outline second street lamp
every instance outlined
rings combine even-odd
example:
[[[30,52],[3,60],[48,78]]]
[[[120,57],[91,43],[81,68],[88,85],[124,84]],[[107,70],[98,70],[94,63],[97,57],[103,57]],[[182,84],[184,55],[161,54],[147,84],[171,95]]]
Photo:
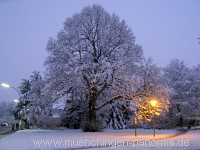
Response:
[[[4,88],[8,88],[13,89],[17,94],[19,98],[20,96],[20,94],[17,88],[13,86],[9,85],[11,84],[5,83],[4,82],[0,84],[0,86]]]
[[[20,102],[18,99],[14,99],[13,102],[17,104]]]
[[[1,87],[6,88],[10,88],[10,85],[6,83],[1,83],[1,85],[0,83]]]

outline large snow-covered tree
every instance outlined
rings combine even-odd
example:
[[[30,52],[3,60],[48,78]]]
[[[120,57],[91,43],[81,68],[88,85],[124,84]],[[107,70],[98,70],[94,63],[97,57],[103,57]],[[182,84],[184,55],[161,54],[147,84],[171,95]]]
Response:
[[[57,35],[56,39],[50,39],[47,45],[47,50],[49,55],[46,61],[47,71],[48,87],[52,94],[57,98],[74,93],[73,94],[74,100],[78,100],[84,104],[84,109],[88,115],[86,115],[90,125],[89,130],[94,132],[97,128],[97,111],[107,105],[106,101],[109,101],[114,95],[113,89],[116,88],[117,82],[123,82],[123,78],[132,75],[135,71],[143,56],[141,48],[135,42],[135,38],[132,32],[123,19],[122,21],[118,16],[109,14],[101,7],[97,5],[92,6],[86,7],[78,14],[66,19],[63,29]],[[107,93],[106,99],[102,96]]]

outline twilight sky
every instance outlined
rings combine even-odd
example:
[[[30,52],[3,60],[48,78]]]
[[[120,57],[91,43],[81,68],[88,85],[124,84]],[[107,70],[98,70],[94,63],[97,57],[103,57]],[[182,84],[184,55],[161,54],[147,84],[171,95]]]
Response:
[[[168,64],[171,59],[176,58],[184,60],[186,64],[191,65],[200,64],[200,46],[196,37],[200,36],[200,0],[117,0],[37,0],[0,0],[0,78],[0,82],[7,82],[17,87],[22,78],[27,78],[33,70],[45,71],[43,64],[47,55],[45,49],[48,38],[52,36],[55,37],[58,31],[62,29],[65,18],[79,12],[85,6],[95,4],[101,4],[108,12],[117,14],[123,19],[125,19],[127,23],[134,33],[138,44],[142,45],[146,57],[152,57],[156,63],[162,66]],[[0,88],[0,101],[5,100],[11,100],[18,97],[12,89],[4,89]]]

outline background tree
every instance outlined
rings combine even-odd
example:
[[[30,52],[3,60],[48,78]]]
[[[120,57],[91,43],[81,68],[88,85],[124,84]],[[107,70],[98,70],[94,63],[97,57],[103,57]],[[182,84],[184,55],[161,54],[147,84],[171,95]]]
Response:
[[[184,124],[184,120],[188,120],[188,118],[194,117],[200,115],[199,111],[199,99],[200,95],[198,91],[199,91],[199,66],[189,67],[184,64],[184,62],[177,59],[176,59],[171,61],[171,62],[168,66],[164,68],[164,73],[163,78],[166,82],[168,85],[170,89],[170,99],[172,106],[170,109],[171,119],[172,121],[173,119],[176,124],[174,125],[179,125],[181,126],[187,123],[186,121]]]
[[[32,125],[35,126],[41,126],[42,124],[40,123],[44,117],[45,116],[49,116],[51,112],[52,107],[52,103],[51,98],[45,91],[45,82],[40,74],[40,73],[35,71],[35,72],[32,73],[29,79],[26,79],[22,80],[22,82],[19,88],[21,92],[20,101],[17,106],[17,112],[21,112],[19,111],[25,110],[27,120],[28,119],[30,119]]]

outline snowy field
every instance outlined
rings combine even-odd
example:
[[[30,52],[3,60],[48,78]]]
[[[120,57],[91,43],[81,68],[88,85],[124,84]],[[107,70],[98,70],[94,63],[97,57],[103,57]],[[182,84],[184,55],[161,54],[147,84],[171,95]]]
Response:
[[[103,150],[110,149],[108,150],[115,149],[119,150],[123,149],[128,150],[133,149],[137,150],[156,149],[170,149],[178,150],[176,149],[195,150],[200,150],[200,131],[196,130],[181,134],[174,130],[156,130],[156,135],[157,136],[153,137],[153,131],[149,130],[140,129],[138,132],[138,136],[134,137],[134,130],[105,130],[104,132],[90,133],[85,133],[79,130],[29,130],[19,131],[13,134],[7,136],[1,139],[0,140],[0,150],[56,150],[79,149],[92,149],[96,150],[97,149]]]

